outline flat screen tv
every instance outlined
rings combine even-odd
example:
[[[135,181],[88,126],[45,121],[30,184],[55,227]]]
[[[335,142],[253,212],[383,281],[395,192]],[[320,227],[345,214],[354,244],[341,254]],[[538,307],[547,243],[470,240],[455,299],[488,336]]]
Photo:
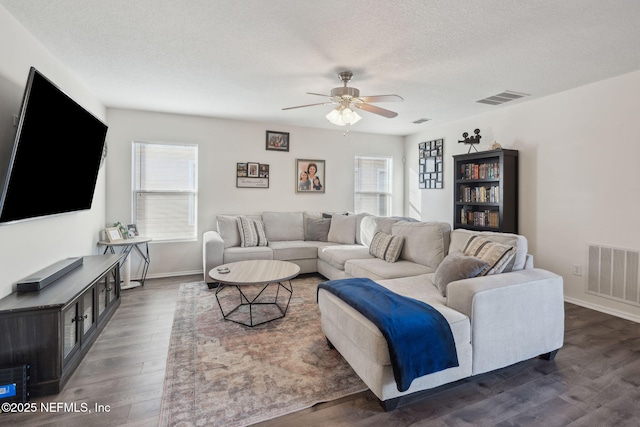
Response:
[[[22,102],[16,135],[0,199],[0,223],[7,223],[83,210],[91,208],[97,178],[102,158],[107,126],[67,95],[32,66],[30,70]]]

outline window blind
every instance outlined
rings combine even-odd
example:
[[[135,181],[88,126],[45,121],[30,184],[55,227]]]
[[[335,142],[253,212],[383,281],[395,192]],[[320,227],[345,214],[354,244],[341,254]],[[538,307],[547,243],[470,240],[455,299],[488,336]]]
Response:
[[[133,141],[132,189],[133,197],[133,220],[137,225],[140,235],[151,237],[156,241],[183,240],[195,240],[197,231],[197,145],[147,142]]]
[[[387,157],[355,156],[355,171],[354,210],[356,213],[365,212],[380,216],[389,216],[391,213],[392,191],[392,157]]]

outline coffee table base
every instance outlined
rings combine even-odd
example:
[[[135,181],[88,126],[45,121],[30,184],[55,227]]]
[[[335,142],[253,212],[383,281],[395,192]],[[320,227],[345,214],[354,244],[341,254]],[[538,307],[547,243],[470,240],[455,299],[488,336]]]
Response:
[[[285,317],[293,293],[291,281],[286,282],[275,282],[264,285],[258,294],[250,300],[241,288],[249,285],[233,285],[220,283],[217,288],[215,293],[217,301],[224,319],[236,323],[246,326],[251,327],[257,326],[266,323]],[[239,293],[240,299],[240,303],[226,313],[225,312],[220,301],[219,295],[226,287],[235,287]],[[279,313],[274,316],[264,320],[254,323],[254,307],[257,306],[273,306],[277,308]],[[245,322],[229,317],[243,306],[249,306],[249,321]],[[267,288],[272,285],[277,285],[275,298],[271,301],[257,301]],[[286,304],[284,308],[278,303],[278,299],[281,289],[289,294]]]

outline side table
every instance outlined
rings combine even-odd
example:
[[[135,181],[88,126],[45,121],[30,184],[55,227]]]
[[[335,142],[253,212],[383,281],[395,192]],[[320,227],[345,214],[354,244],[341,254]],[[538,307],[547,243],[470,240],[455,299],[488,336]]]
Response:
[[[120,248],[118,253],[124,254],[123,265],[122,284],[121,289],[124,290],[144,285],[150,262],[148,243],[153,239],[145,237],[135,237],[133,238],[125,239],[114,241],[102,240],[98,242],[98,246],[105,246],[103,254],[106,254],[108,250],[113,254],[117,253],[115,249],[116,247]],[[130,261],[129,254],[134,249],[141,256],[143,264],[143,270],[140,282],[130,280]],[[144,251],[140,246],[144,245]]]

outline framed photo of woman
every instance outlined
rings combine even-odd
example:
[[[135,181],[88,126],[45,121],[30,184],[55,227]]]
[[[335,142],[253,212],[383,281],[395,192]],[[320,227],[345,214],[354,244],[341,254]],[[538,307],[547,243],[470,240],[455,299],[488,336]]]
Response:
[[[325,193],[325,160],[296,159],[296,193]]]

